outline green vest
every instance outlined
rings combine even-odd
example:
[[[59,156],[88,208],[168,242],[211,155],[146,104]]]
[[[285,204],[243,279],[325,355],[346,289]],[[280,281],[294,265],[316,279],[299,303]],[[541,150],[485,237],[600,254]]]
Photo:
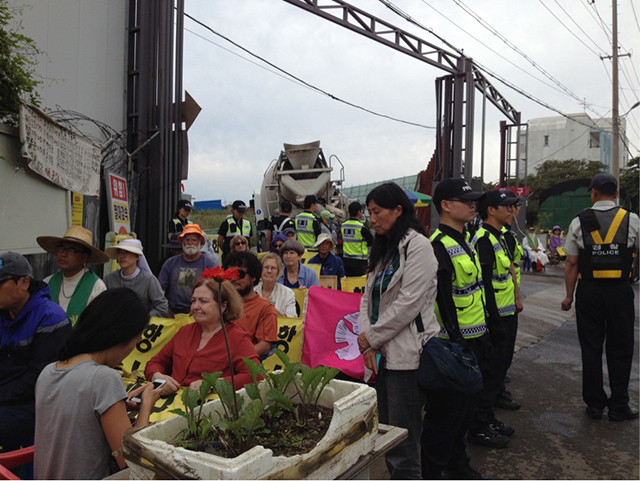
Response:
[[[494,235],[483,227],[480,227],[472,240],[474,248],[480,238],[485,237],[489,239],[493,247],[495,255],[495,262],[493,266],[492,281],[498,311],[501,317],[509,316],[516,313],[515,296],[515,287],[510,270],[511,260],[506,251],[501,241],[497,239]]]
[[[351,259],[366,260],[368,255],[368,251],[366,242],[362,235],[363,223],[357,220],[350,219],[343,223],[341,227],[341,233],[343,241],[343,257]]]
[[[446,235],[437,229],[430,239],[432,243],[441,242],[445,248],[452,262],[454,270],[452,277],[452,295],[457,314],[461,334],[465,338],[477,338],[486,332],[484,293],[481,280],[481,268],[478,257],[471,245],[467,243],[468,248],[472,255],[471,257],[460,244],[451,237]],[[437,320],[441,327],[439,337],[448,339],[449,335],[444,326],[437,301],[435,311]]]
[[[99,277],[89,269],[82,277],[76,286],[68,305],[67,310],[67,316],[72,324],[72,328],[76,326],[79,316],[86,306],[94,286],[99,279]],[[54,302],[59,303],[59,295],[61,288],[63,276],[63,272],[59,271],[50,278],[49,283],[49,288],[51,293],[51,297]]]
[[[318,248],[314,246],[317,239],[313,227],[314,220],[316,220],[315,216],[311,213],[306,211],[303,211],[295,217],[295,224],[297,236],[297,240],[304,246],[307,251],[312,252],[317,252]]]
[[[505,227],[503,225],[502,231],[504,235],[510,235],[514,237],[515,243],[515,251],[513,254],[512,252],[514,268],[516,275],[516,280],[519,287],[521,284],[521,264],[520,264],[524,254],[524,250],[522,246],[518,241],[516,235]]]

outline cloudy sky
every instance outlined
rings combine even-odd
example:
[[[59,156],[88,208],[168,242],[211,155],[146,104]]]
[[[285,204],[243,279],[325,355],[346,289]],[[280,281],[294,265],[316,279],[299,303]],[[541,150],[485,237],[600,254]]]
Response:
[[[320,139],[325,155],[336,155],[345,167],[345,186],[414,174],[425,169],[435,149],[435,79],[447,73],[280,0],[186,0],[185,12],[243,48],[314,87],[361,108],[352,107],[313,90],[246,52],[190,19],[185,19],[184,87],[203,109],[189,132],[190,170],[184,189],[198,200],[250,200],[252,193],[260,188],[265,170],[286,143],[304,143]],[[611,54],[611,1],[595,0],[353,0],[349,3],[451,52],[431,31],[475,60],[479,65],[527,94],[520,94],[484,72],[492,83],[522,115],[522,120],[559,115],[541,103],[566,114],[586,111],[592,118],[611,116],[611,60],[599,58]],[[632,52],[635,56],[620,58],[620,115],[640,99],[640,4],[635,0],[618,0],[620,53]],[[505,117],[488,102],[485,143],[485,181],[498,179],[499,123]],[[627,115],[629,147],[634,157],[640,150],[640,106]],[[474,175],[480,175],[481,94],[476,93]],[[392,4],[427,30],[415,26],[384,4]],[[417,125],[410,125],[366,112],[362,108]]]

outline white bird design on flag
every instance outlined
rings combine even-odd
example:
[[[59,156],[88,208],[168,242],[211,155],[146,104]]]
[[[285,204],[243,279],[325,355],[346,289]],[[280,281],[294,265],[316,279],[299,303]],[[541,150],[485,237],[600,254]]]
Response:
[[[336,344],[341,344],[346,342],[347,346],[337,349],[335,352],[339,359],[347,361],[355,360],[357,358],[361,355],[359,349],[357,341],[358,336],[360,333],[360,326],[359,311],[345,315],[337,324],[335,332],[335,340]]]

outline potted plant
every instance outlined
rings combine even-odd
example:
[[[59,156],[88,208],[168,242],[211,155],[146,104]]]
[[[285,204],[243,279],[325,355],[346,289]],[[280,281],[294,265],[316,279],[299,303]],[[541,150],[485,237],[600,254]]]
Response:
[[[365,385],[333,379],[338,371],[321,365],[312,369],[297,362],[292,364],[283,352],[275,350],[284,367],[281,371],[268,373],[261,364],[245,359],[254,381],[235,393],[228,381],[220,378],[220,373],[204,374],[200,391],[185,389],[182,395],[184,409],[173,411],[177,416],[126,435],[123,441],[123,452],[133,479],[169,478],[188,479],[325,479],[334,478],[352,466],[359,457],[372,449],[372,438],[378,427],[376,396],[374,389]],[[217,269],[203,274],[222,282],[235,274]],[[205,404],[205,399],[212,388],[220,398]],[[319,433],[326,429],[324,436]]]

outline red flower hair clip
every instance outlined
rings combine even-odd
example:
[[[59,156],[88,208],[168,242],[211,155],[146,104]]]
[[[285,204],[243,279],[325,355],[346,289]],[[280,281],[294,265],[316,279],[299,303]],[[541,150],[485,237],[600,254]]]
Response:
[[[217,267],[207,269],[203,271],[200,277],[202,279],[213,279],[219,282],[226,281],[224,280],[238,279],[239,277],[237,268],[232,268],[225,270],[219,266],[215,266]]]

